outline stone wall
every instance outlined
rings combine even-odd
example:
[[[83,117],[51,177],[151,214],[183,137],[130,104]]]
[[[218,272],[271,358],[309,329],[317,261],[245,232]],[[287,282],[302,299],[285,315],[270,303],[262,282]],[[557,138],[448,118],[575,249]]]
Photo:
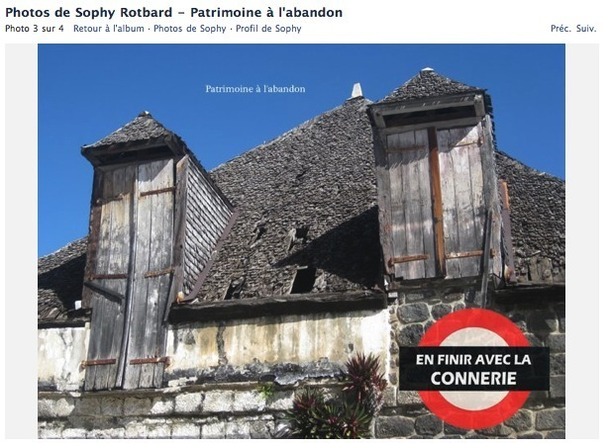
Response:
[[[532,346],[545,346],[550,348],[550,390],[531,393],[524,407],[504,423],[488,429],[467,431],[446,424],[428,411],[416,391],[400,391],[398,385],[399,346],[416,346],[424,332],[436,321],[451,312],[474,306],[479,301],[478,294],[471,290],[460,292],[429,289],[411,293],[400,293],[395,302],[390,305],[389,314],[391,329],[391,341],[388,377],[389,385],[384,397],[386,405],[376,421],[375,434],[378,438],[404,437],[413,438],[565,438],[565,306],[563,300],[535,300],[494,303],[490,309],[507,316],[523,331]]]
[[[292,407],[293,390],[274,387],[265,391],[259,383],[229,383],[210,386],[193,386],[144,391],[114,391],[91,393],[65,392],[40,392],[38,405],[39,421],[39,438],[270,438],[282,425],[286,418],[286,411]]]
[[[312,315],[307,319],[285,316],[241,320],[228,323],[186,324],[171,328],[167,352],[173,360],[166,373],[166,388],[156,390],[79,393],[81,374],[66,376],[78,360],[77,354],[70,359],[50,362],[53,353],[71,345],[86,353],[86,328],[41,330],[41,358],[51,357],[40,369],[49,381],[40,383],[39,402],[39,438],[271,438],[284,426],[295,392],[308,383],[334,391],[339,370],[350,354],[358,351],[381,354],[389,385],[384,395],[385,405],[374,424],[375,438],[565,438],[565,313],[563,300],[505,300],[494,303],[491,308],[511,319],[525,334],[533,346],[548,346],[551,354],[550,391],[532,392],[526,404],[512,417],[496,427],[473,431],[459,429],[443,422],[425,408],[417,392],[398,390],[399,347],[415,345],[430,326],[448,313],[476,305],[479,299],[473,291],[421,289],[414,293],[400,293],[387,310],[354,312],[341,317],[326,314]],[[44,387],[53,380],[57,390]]]

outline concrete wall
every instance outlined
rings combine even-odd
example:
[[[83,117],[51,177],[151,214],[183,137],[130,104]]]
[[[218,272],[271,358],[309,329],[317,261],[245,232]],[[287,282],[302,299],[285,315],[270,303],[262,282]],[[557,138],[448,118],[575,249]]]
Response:
[[[85,372],[80,365],[81,361],[86,360],[89,340],[89,324],[85,327],[59,328],[42,329],[38,330],[38,374],[39,388],[43,389],[72,390],[79,390],[84,383]]]
[[[258,318],[218,323],[182,325],[172,328],[168,336],[167,353],[171,360],[165,376],[169,385],[182,385],[201,382],[232,380],[241,381],[270,379],[281,385],[290,384],[306,378],[331,376],[336,374],[351,354],[359,352],[380,354],[383,365],[386,364],[389,342],[389,327],[387,310],[354,312],[340,316],[329,314],[315,314],[303,316],[283,316]]]

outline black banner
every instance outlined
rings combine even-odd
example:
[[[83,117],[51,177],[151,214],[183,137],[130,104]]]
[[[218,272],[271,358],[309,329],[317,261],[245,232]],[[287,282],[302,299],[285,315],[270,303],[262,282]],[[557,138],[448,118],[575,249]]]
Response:
[[[544,347],[455,346],[444,346],[440,347],[400,347],[400,373],[399,390],[476,391],[498,391],[519,390],[523,391],[540,390],[549,390],[549,349]]]

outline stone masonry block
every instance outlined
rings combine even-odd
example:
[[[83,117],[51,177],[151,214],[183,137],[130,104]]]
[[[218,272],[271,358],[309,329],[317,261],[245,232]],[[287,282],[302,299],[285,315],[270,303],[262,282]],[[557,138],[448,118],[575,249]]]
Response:
[[[550,375],[561,375],[565,374],[565,356],[564,352],[559,354],[550,356]]]
[[[201,432],[201,428],[199,425],[192,423],[178,423],[173,425],[172,429],[171,438],[189,438],[193,439],[200,438]]]
[[[86,397],[75,400],[75,408],[73,414],[83,416],[99,416],[101,413],[101,402],[100,398],[89,397]]]
[[[163,424],[151,425],[147,425],[148,429],[147,434],[147,438],[154,439],[163,439],[170,438],[171,436],[172,429],[170,425],[165,423]]]
[[[42,439],[56,439],[61,438],[63,429],[63,423],[55,422],[51,424],[44,424],[39,426],[38,431],[38,437]]]
[[[71,398],[61,398],[57,400],[53,399],[42,399],[38,401],[38,411],[39,417],[48,418],[61,417],[65,417],[70,415],[73,411],[75,407],[74,400]]]
[[[558,322],[556,314],[550,310],[542,310],[542,311],[530,314],[527,323],[529,331],[537,335],[540,334],[545,334],[552,333],[558,330]]]
[[[150,398],[126,397],[124,404],[124,415],[128,416],[131,415],[141,415],[145,416],[149,413],[152,403]]]
[[[536,429],[538,430],[565,429],[565,409],[548,409],[539,411],[536,416]]]
[[[397,338],[398,342],[401,346],[414,346],[418,345],[419,341],[423,335],[424,329],[421,324],[413,324],[407,326],[400,331]]]
[[[397,312],[398,318],[404,323],[423,322],[430,318],[430,313],[428,307],[425,303],[412,303],[404,305],[398,307]]]
[[[233,391],[211,391],[206,393],[202,408],[203,412],[208,412],[212,413],[221,412],[233,412]]]
[[[397,403],[400,405],[421,405],[422,403],[421,399],[417,391],[400,391],[400,389],[397,393]]]
[[[225,437],[226,431],[226,422],[216,422],[214,423],[203,424],[201,427],[201,438],[206,439],[221,439]]]
[[[122,399],[115,397],[101,397],[101,409],[102,415],[107,416],[119,416],[123,415],[124,411],[124,402]]]
[[[505,425],[512,428],[518,432],[522,432],[528,430],[532,428],[534,419],[532,411],[521,409],[515,413],[512,417],[505,421]]]
[[[546,340],[546,344],[549,348],[552,354],[555,353],[561,353],[565,352],[565,334],[556,333],[548,335]]]
[[[174,410],[174,397],[153,397],[151,407],[150,413],[154,415],[167,415],[171,414]]]
[[[268,403],[268,408],[272,410],[288,410],[292,409],[293,401],[293,397],[294,395],[292,391],[281,391],[279,392],[275,392],[270,400],[269,405]]]
[[[176,396],[175,401],[175,412],[179,414],[187,414],[200,413],[203,399],[203,394],[200,392],[195,392],[193,393],[187,393]]]
[[[559,375],[557,376],[551,376],[550,381],[550,397],[554,399],[559,398],[565,398],[565,375]]]
[[[148,430],[147,426],[139,422],[135,421],[127,424],[125,428],[125,438],[146,438],[148,434]]]
[[[87,435],[87,431],[83,428],[66,428],[62,433],[62,438],[69,439],[82,439],[86,438]]]
[[[554,431],[549,431],[545,436],[544,438],[547,439],[565,439],[565,431],[563,430],[552,430]]]
[[[437,417],[431,414],[423,415],[415,419],[415,429],[418,435],[433,436],[439,434],[443,429],[443,424],[441,420]]]
[[[389,417],[377,417],[375,424],[375,434],[376,438],[384,438],[407,437],[413,434],[414,430],[414,424],[413,419],[402,416],[393,416]]]
[[[449,304],[444,303],[440,303],[432,307],[431,314],[432,312],[432,317],[436,320],[440,319],[446,315],[452,312],[452,306]]]
[[[234,394],[234,400],[233,409],[235,412],[256,411],[262,411],[265,407],[266,401],[263,395],[257,391],[236,391]]]
[[[517,438],[520,439],[541,439],[543,438],[542,434],[541,434],[537,432],[530,432],[526,433],[517,435]]]
[[[94,429],[87,433],[87,439],[112,439],[125,438],[125,428],[107,428],[105,429]]]
[[[232,422],[227,422],[226,429],[226,439],[243,439],[250,438],[250,422],[244,421],[234,421]]]

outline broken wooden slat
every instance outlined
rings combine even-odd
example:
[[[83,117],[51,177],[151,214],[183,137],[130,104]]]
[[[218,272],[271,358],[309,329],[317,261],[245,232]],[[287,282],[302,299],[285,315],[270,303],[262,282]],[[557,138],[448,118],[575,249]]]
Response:
[[[508,283],[514,283],[517,281],[515,272],[514,251],[512,241],[512,231],[510,217],[510,198],[509,196],[507,182],[502,179],[499,184],[501,201],[501,229],[502,233],[501,237],[502,245],[504,252],[503,274],[504,280]]]
[[[487,289],[489,278],[489,263],[490,251],[491,235],[492,213],[489,209],[486,214],[485,226],[485,230],[484,241],[482,265],[481,269],[482,273],[481,290],[481,295],[482,307],[485,308],[487,307],[487,297],[488,293]]]
[[[83,285],[95,291],[100,293],[105,294],[121,302],[125,301],[125,296],[102,285],[95,283],[86,281]]]

